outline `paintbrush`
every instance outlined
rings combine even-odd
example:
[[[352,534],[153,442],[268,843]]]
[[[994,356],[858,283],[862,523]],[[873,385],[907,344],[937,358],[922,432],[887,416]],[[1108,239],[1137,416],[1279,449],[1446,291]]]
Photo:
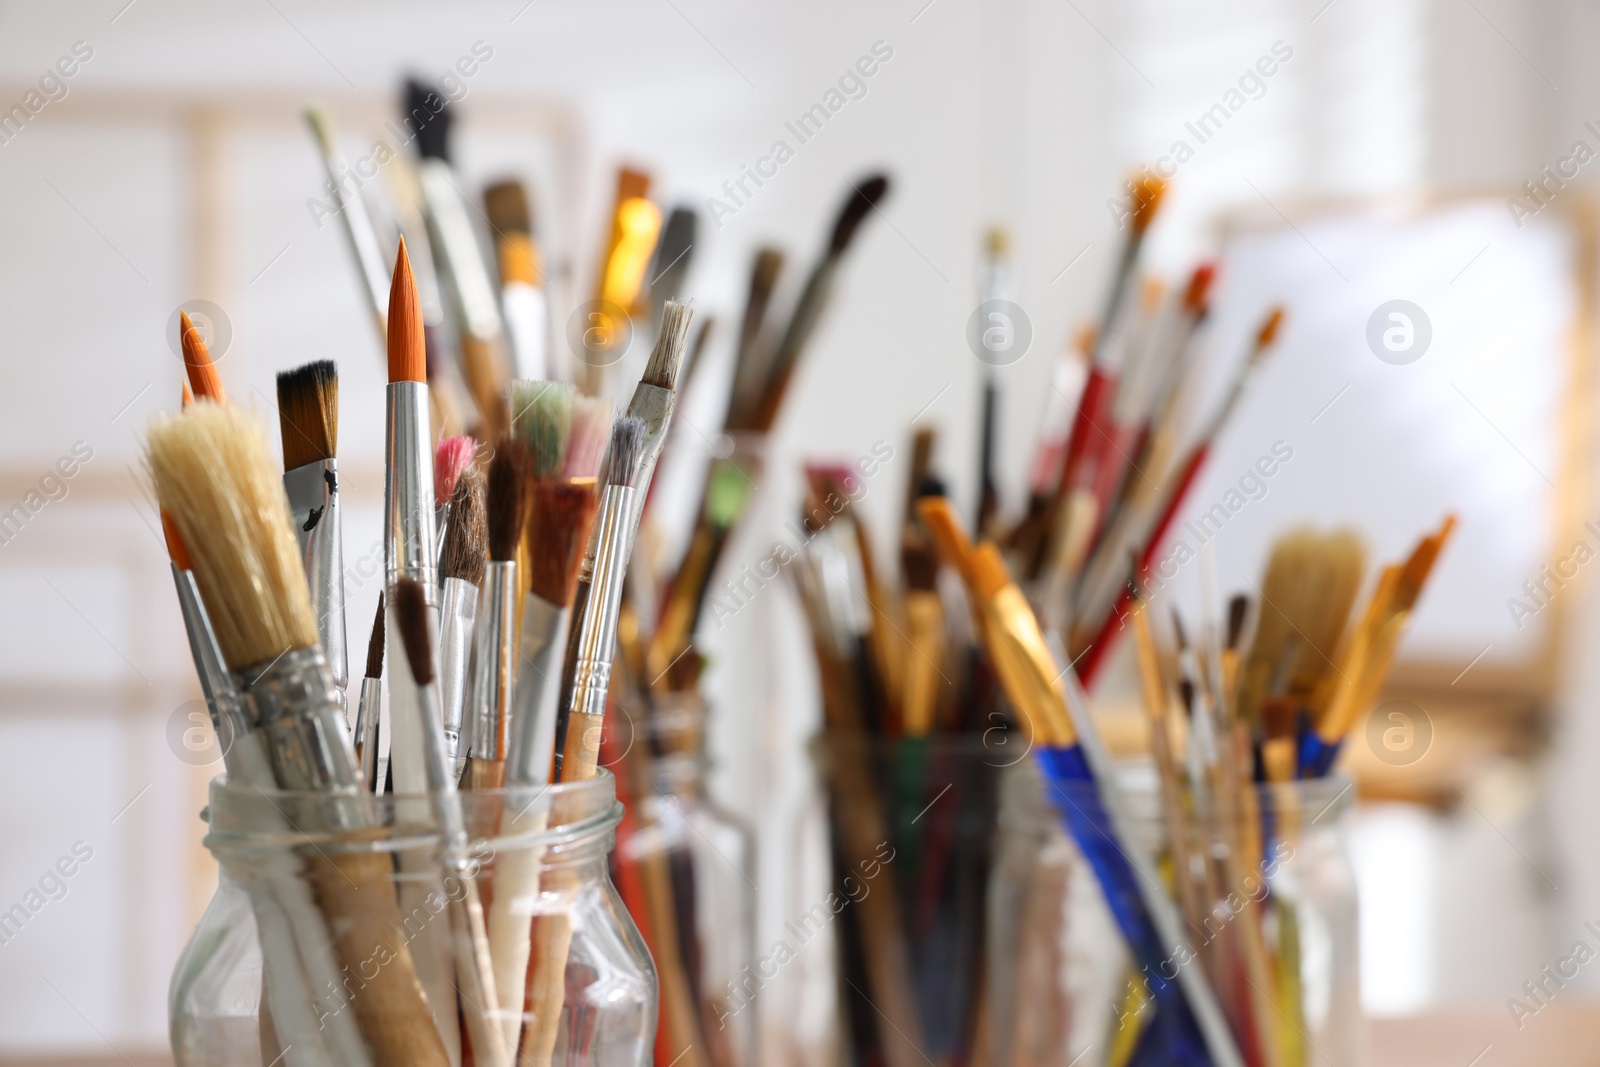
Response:
[[[304,115],[312,131],[322,158],[332,196],[354,259],[358,276],[369,301],[380,340],[386,336],[389,289],[383,254],[370,216],[357,184],[348,190],[346,183],[352,181],[350,170],[338,151],[329,116],[322,107],[313,105],[306,108]]]
[[[462,738],[470,657],[480,595],[486,567],[487,541],[484,476],[469,470],[458,479],[451,505],[451,515],[441,560],[440,619],[438,661],[439,695],[442,711],[446,750],[452,762],[453,781],[458,781],[468,753]]]
[[[184,415],[157,422],[149,432],[149,465],[161,504],[169,511],[194,564],[194,575],[253,739],[259,742],[276,788],[329,794],[329,802],[318,808],[325,829],[344,831],[374,828],[375,819],[358,786],[354,755],[317,637],[315,621],[282,490],[258,428],[244,413],[202,402]],[[354,1000],[355,1016],[377,1063],[421,1063],[441,1067],[449,1061],[432,1027],[395,906],[388,857],[378,852],[353,852],[331,857],[318,853],[304,861],[342,962],[353,967],[381,945],[394,957]],[[282,1013],[292,1005],[273,1003],[282,1045],[293,1045]]]
[[[1344,739],[1361,713],[1373,705],[1387,675],[1404,629],[1437,560],[1455,527],[1456,517],[1449,515],[1436,533],[1422,538],[1402,567],[1389,568],[1368,606],[1359,629],[1347,639],[1336,676],[1328,681],[1333,694],[1319,702],[1326,706],[1301,741],[1299,768],[1301,777],[1319,777],[1330,773]]]
[[[472,661],[473,665],[467,721],[471,728],[470,759],[462,788],[473,789],[500,788],[504,783],[517,670],[517,599],[519,592],[518,557],[525,531],[533,492],[532,459],[523,443],[508,437],[500,442],[491,461],[487,481],[487,563],[485,569]]]
[[[1116,387],[1124,348],[1121,327],[1122,310],[1144,239],[1164,197],[1165,183],[1146,172],[1128,183],[1130,199],[1125,213],[1127,232],[1094,339],[1088,374],[1079,398],[1058,481],[1047,509],[1047,536],[1040,541],[1040,551],[1028,564],[1025,576],[1030,582],[1037,579],[1068,550],[1067,498],[1085,477],[1084,468],[1106,439],[1104,422]]]
[[[647,430],[644,421],[630,416],[616,420],[608,449],[608,472],[595,523],[598,533],[589,597],[577,619],[571,693],[565,708],[567,722],[558,772],[559,781],[582,781],[594,776],[605,709],[628,556],[627,538],[642,469]]]
[[[785,259],[781,250],[766,245],[758,250],[752,262],[734,358],[735,367],[722,428],[731,431],[750,424],[755,417],[770,367],[771,346],[762,344],[768,309]]]
[[[625,167],[618,170],[615,198],[609,219],[592,300],[587,311],[585,341],[577,370],[578,382],[589,395],[602,395],[605,369],[617,361],[614,349],[629,328],[629,319],[638,312],[637,302],[662,224],[660,209],[648,199],[651,177],[640,171]]]
[[[403,239],[397,254],[390,299],[388,332],[389,382],[387,389],[385,516],[386,573],[388,586],[405,576],[420,581],[436,611],[438,591],[432,454],[430,448],[428,390],[425,378],[421,307]],[[390,757],[395,789],[403,793],[421,793],[427,788],[421,760],[421,724],[416,692],[406,672],[389,672],[391,742]],[[388,643],[397,649],[396,635],[389,634]]]
[[[851,189],[839,211],[824,254],[808,277],[792,312],[787,326],[771,356],[759,403],[748,426],[742,425],[729,429],[751,429],[766,433],[773,424],[799,360],[830,300],[838,271],[862,223],[869,214],[877,210],[891,188],[888,178],[881,174],[875,174],[851,185]]]
[[[980,425],[978,474],[979,496],[974,527],[981,536],[987,536],[999,510],[999,498],[994,466],[995,433],[999,399],[997,374],[994,365],[985,363]],[[979,303],[986,306],[1005,299],[1009,286],[1009,235],[1003,227],[993,226],[987,231],[980,270]]]
[[[354,746],[363,787],[369,792],[377,792],[385,777],[388,762],[379,758],[379,731],[382,701],[382,676],[384,655],[385,613],[384,592],[380,591],[376,614],[369,642],[354,731]]]
[[[489,185],[484,191],[485,211],[494,240],[499,269],[499,296],[517,378],[533,380],[557,377],[554,373],[548,298],[543,273],[543,257],[534,233],[532,205],[523,183],[512,178]]]
[[[476,881],[476,868],[468,854],[468,836],[456,786],[456,773],[440,723],[442,715],[432,654],[438,639],[432,627],[432,606],[428,601],[428,593],[416,580],[402,576],[394,587],[394,614],[409,670],[420,697],[423,723],[423,760],[428,794],[440,832],[440,860],[446,876],[453,956],[463,1016],[474,1062],[489,1067],[509,1067],[510,1061],[499,1026],[486,1014],[498,1004],[484,915]]]
[[[219,404],[226,403],[225,391],[206,342],[186,311],[180,310],[180,339],[187,377],[195,398],[212,400]]]
[[[662,229],[647,275],[647,297],[650,323],[658,336],[662,329],[667,302],[678,300],[694,257],[698,215],[691,207],[679,206],[670,212]]]
[[[347,721],[349,713],[346,691],[349,679],[344,595],[341,510],[336,459],[338,420],[338,378],[335,363],[323,359],[277,375],[278,408],[284,460],[283,483],[298,540],[320,639]]]
[[[491,279],[458,180],[449,161],[449,135],[454,109],[430,86],[409,78],[406,84],[407,114],[421,115],[416,143],[419,156],[417,172],[422,194],[423,212],[437,269],[454,313],[462,377],[492,438],[504,427],[504,416],[500,398],[510,375],[505,367],[504,330],[497,297],[498,287]],[[440,101],[440,107],[430,107],[429,100]]]
[[[477,444],[471,436],[460,435],[441,439],[434,451],[434,500],[436,536],[438,540],[438,553],[442,555],[447,534],[452,500],[459,478],[474,462]]]

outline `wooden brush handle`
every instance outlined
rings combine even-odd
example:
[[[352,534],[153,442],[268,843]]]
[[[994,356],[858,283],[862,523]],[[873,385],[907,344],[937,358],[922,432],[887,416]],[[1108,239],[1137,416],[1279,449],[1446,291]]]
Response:
[[[464,380],[483,419],[487,435],[482,439],[491,440],[504,432],[506,419],[502,393],[507,377],[503,370],[503,361],[496,341],[477,338],[468,331],[462,331],[460,338],[461,363]]]
[[[534,941],[537,949],[528,974],[526,1002],[531,1015],[518,1060],[519,1067],[550,1067],[559,1031],[565,996],[565,971],[573,931],[570,916],[564,909],[537,916],[534,922]],[[575,900],[578,889],[578,878],[572,871],[553,871],[547,880],[543,893],[552,893],[569,902]]]
[[[652,930],[656,939],[652,947],[660,986],[661,1030],[658,1040],[657,1060],[661,1061],[663,1052],[667,1062],[681,1063],[682,1067],[707,1067],[706,1046],[698,1027],[698,1014],[681,942],[670,873],[665,852],[656,849],[639,859]],[[693,930],[682,932],[692,937]]]
[[[574,711],[569,715],[563,757],[561,778],[562,782],[589,780],[597,775],[598,757],[604,722],[603,715],[593,714]]]
[[[378,852],[351,852],[330,856],[319,851],[307,859],[310,877],[334,938],[339,958],[357,981],[366,983],[356,989],[351,1003],[371,1051],[375,1067],[450,1067],[450,1062],[412,960],[392,885],[393,869],[389,854]]]
[[[530,938],[535,900],[539,891],[540,867],[544,852],[542,844],[509,850],[498,859],[488,917],[488,934],[500,1011],[500,1023],[507,1053],[515,1056],[521,1031],[531,948]],[[501,827],[502,837],[543,834],[548,824],[548,807],[535,806],[521,811],[510,810],[505,813]]]

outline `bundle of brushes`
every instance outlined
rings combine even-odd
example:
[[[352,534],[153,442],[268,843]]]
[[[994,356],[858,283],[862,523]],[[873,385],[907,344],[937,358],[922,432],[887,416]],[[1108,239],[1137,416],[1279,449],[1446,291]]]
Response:
[[[985,388],[980,447],[980,498],[976,512],[978,533],[995,538],[1015,566],[1022,585],[1050,628],[1059,633],[1084,685],[1091,685],[1125,625],[1129,602],[1123,581],[1130,552],[1137,557],[1141,573],[1150,567],[1214,444],[1281,329],[1284,311],[1275,307],[1266,314],[1241,357],[1229,367],[1219,401],[1192,426],[1189,409],[1204,375],[1199,345],[1216,269],[1207,262],[1197,267],[1180,293],[1169,299],[1159,280],[1140,277],[1140,252],[1166,192],[1164,182],[1145,171],[1127,183],[1129,198],[1123,216],[1125,235],[1099,321],[1081,333],[1075,346],[1062,357],[1028,476],[1029,498],[1024,513],[1013,521],[999,514],[993,469],[993,440],[1001,399],[992,375]],[[985,255],[985,301],[997,297],[996,278],[1004,278],[1005,241],[991,235]]]
[[[595,759],[594,741],[606,747],[597,755],[617,775],[619,794],[636,800],[654,788],[647,760],[698,745],[698,734],[674,728],[666,719],[684,696],[696,693],[706,660],[693,641],[729,537],[749,509],[761,471],[762,442],[775,422],[816,328],[833,297],[839,272],[861,226],[887,194],[888,179],[877,174],[851,184],[821,252],[785,320],[770,312],[783,258],[775,248],[757,253],[735,351],[734,379],[721,430],[736,442],[731,452],[711,459],[688,545],[679,563],[660,581],[644,567],[627,574],[628,595],[612,624],[620,642],[613,680],[616,710],[632,719],[629,731],[603,732],[592,728],[601,710],[573,715],[556,740],[558,766],[564,771],[575,757],[587,765]],[[702,957],[696,924],[704,909],[697,902],[690,858],[681,851],[637,861],[627,857],[626,834],[639,826],[639,811],[631,803],[621,845],[612,858],[615,880],[654,957],[662,990],[656,1057],[661,1067],[678,1060],[686,1067],[727,1067],[738,1062],[739,1050],[722,1033],[718,1020],[729,1014],[728,992],[702,980],[694,962]],[[643,420],[647,473],[664,443],[666,427],[660,413],[669,398],[646,373],[628,408]],[[602,556],[591,545],[575,584],[552,590],[551,606],[570,603],[577,612],[609,582]],[[632,497],[630,529],[649,528],[648,494],[642,486]],[[688,239],[676,215],[667,221],[658,260],[665,259],[668,241]],[[627,250],[629,222],[620,211],[613,239],[618,249]],[[567,636],[569,662],[587,638],[575,628]],[[706,345],[708,322],[689,351],[690,360]],[[528,397],[525,409],[539,419],[543,397]],[[666,315],[660,334],[688,328]],[[619,205],[639,191],[625,182],[619,188]],[[618,280],[609,272],[601,281],[606,292]],[[560,702],[576,709],[581,700],[576,693]],[[620,302],[614,295],[605,297],[607,307]],[[513,416],[520,410],[514,393]]]
[[[840,986],[855,1062],[912,1066],[928,1054],[938,1062],[965,1062],[981,1041],[983,936],[999,767],[1014,757],[989,747],[998,711],[994,673],[977,653],[961,590],[941,567],[941,559],[917,502],[943,499],[942,483],[932,474],[933,432],[916,434],[895,575],[886,575],[875,565],[865,518],[852,505],[862,486],[856,471],[824,467],[807,468],[808,498],[802,517],[807,537],[793,570],[810,625],[823,695],[823,730],[817,746],[831,813],[835,890],[853,901],[838,925]]]
[[[302,830],[378,835],[385,811],[408,825],[431,823],[440,837],[436,860],[402,851],[398,877],[383,852],[308,857],[304,877],[290,864],[251,892],[263,951],[262,1046],[292,1064],[549,1064],[564,1015],[567,917],[533,915],[529,901],[543,890],[538,854],[523,854],[499,868],[492,896],[479,890],[459,793],[595,778],[626,569],[643,498],[670,423],[690,320],[688,308],[665,300],[659,335],[630,411],[614,420],[611,405],[559,381],[510,381],[483,426],[507,431],[484,445],[470,437],[438,438],[427,375],[427,319],[406,242],[400,239],[384,304],[388,363],[385,502],[386,586],[374,624],[353,722],[342,693],[347,684],[336,447],[339,397],[335,364],[321,361],[280,375],[281,482],[254,416],[229,405],[199,332],[184,320],[185,410],[150,427],[148,457],[194,660],[234,785],[324,795],[319,826],[261,825],[262,833]],[[421,905],[441,878],[455,879],[444,941],[410,943],[399,919]],[[344,1012],[319,1012],[316,999],[378,945],[393,957]],[[552,815],[548,805],[505,805],[499,829],[509,835],[539,833]],[[380,808],[372,797],[393,792],[395,804]]]

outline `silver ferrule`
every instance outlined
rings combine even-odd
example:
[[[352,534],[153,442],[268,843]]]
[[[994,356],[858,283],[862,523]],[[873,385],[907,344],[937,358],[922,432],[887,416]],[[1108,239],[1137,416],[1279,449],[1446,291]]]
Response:
[[[263,732],[278,786],[282,790],[353,794],[357,792],[357,767],[352,746],[322,652],[316,646],[290,650],[266,664],[234,672],[233,679],[239,690],[248,725]],[[346,804],[329,809],[331,824],[338,826],[362,825],[363,810]]]
[[[437,570],[433,478],[428,385],[418,382],[390,382],[387,393],[385,523],[387,584],[393,585],[402,575],[422,583],[430,605],[437,605]]]
[[[508,731],[511,722],[517,670],[516,596],[517,568],[515,561],[490,561],[487,565],[475,629],[469,704],[470,749],[474,759],[505,760],[509,747]]]
[[[379,723],[381,717],[382,683],[380,678],[364,677],[361,682],[358,710],[354,732],[354,742],[363,787],[370,792],[377,792],[380,787],[378,775]]]
[[[441,160],[425,159],[419,164],[418,173],[423,193],[430,243],[436,251],[438,266],[463,324],[474,337],[487,340],[502,333],[497,286],[492,282],[465,204],[452,176],[450,165]]]
[[[634,498],[627,530],[626,548],[630,555],[641,521],[654,471],[665,445],[675,407],[676,391],[641,383],[636,389],[628,409],[628,416],[641,418],[645,424],[645,435],[642,448],[639,472],[635,480]]]
[[[466,756],[462,737],[470,659],[479,595],[479,589],[462,578],[450,577],[442,581],[438,657],[438,677],[445,747],[458,779]]]
[[[307,579],[321,645],[348,721],[348,709],[344,696],[349,680],[344,598],[341,511],[336,460],[331,458],[286,471],[282,477]]]
[[[503,283],[501,291],[501,303],[518,378],[541,381],[552,377],[549,356],[549,308],[547,296],[543,288],[521,282]]]
[[[554,604],[533,593],[525,598],[507,757],[506,782],[512,785],[541,785],[549,783],[556,735],[563,669],[572,610]]]
[[[172,563],[171,567],[187,637],[205,702],[230,778],[243,780],[241,771],[229,757],[235,752],[233,742],[247,726],[245,722],[237,690],[222,658],[218,642],[202,602],[193,574]]]
[[[466,836],[464,821],[457,792],[457,781],[444,742],[444,735],[439,725],[441,712],[437,682],[436,678],[427,685],[417,686],[417,698],[422,720],[422,751],[426,785],[440,829],[442,850],[447,860],[455,858],[465,846]]]
[[[619,617],[624,578],[628,561],[626,524],[637,492],[633,487],[611,485],[606,488],[597,522],[601,530],[587,604],[580,623],[569,712],[600,716],[604,715]]]

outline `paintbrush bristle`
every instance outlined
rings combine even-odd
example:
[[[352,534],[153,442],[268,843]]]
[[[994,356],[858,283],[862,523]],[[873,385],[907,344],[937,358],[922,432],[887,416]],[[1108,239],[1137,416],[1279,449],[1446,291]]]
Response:
[[[1206,261],[1194,269],[1183,297],[1183,305],[1190,314],[1197,315],[1206,310],[1208,294],[1216,274],[1216,263]]]
[[[571,383],[555,381],[535,381],[520,379],[511,382],[507,389],[512,433],[528,446],[533,460],[535,476],[541,478],[558,477],[562,470],[570,434],[576,390]]]
[[[487,558],[487,536],[484,477],[476,471],[468,470],[460,476],[451,499],[451,509],[440,560],[441,578],[457,578],[476,586],[481,586]]]
[[[338,424],[338,377],[336,365],[330,360],[319,360],[279,374],[277,378],[277,393],[285,470],[292,470],[305,465],[335,458]]]
[[[484,192],[485,210],[491,230],[500,235],[520,234],[532,235],[532,209],[526,190],[521,181],[514,179],[508,179],[489,185]]]
[[[496,446],[495,454],[489,465],[487,483],[488,539],[489,559],[502,562],[515,560],[527,523],[533,483],[532,458],[526,446],[515,438],[505,438]]]
[[[589,536],[598,501],[595,483],[540,480],[534,484],[532,505],[528,526],[528,555],[530,590],[551,604],[567,606],[572,603],[579,569]]]
[[[1333,666],[1333,658],[1360,588],[1365,568],[1365,549],[1358,535],[1348,530],[1323,534],[1306,527],[1289,531],[1274,542],[1261,588],[1261,607],[1250,655],[1248,684],[1251,698],[1246,710],[1253,713],[1283,658],[1294,656],[1289,682],[1294,693],[1304,696]],[[1289,647],[1291,641],[1299,642],[1297,650]]]
[[[607,485],[634,487],[638,477],[645,435],[645,425],[642,419],[626,417],[617,420],[612,427],[608,449]]]
[[[210,399],[220,404],[226,401],[225,393],[213,359],[203,338],[186,311],[180,309],[180,329],[181,347],[187,375],[196,397]]]
[[[688,332],[693,313],[691,306],[669,299],[665,304],[660,330],[641,379],[642,383],[668,390],[675,390],[679,372],[685,351]]]
[[[1247,619],[1250,601],[1244,594],[1235,594],[1229,601],[1226,646],[1229,650],[1239,649]]]
[[[1256,338],[1256,352],[1264,351],[1273,344],[1280,329],[1285,315],[1285,309],[1281,306],[1275,306],[1269,313],[1259,329]]]
[[[605,447],[611,432],[614,409],[612,404],[606,399],[579,395],[573,400],[568,441],[560,475],[563,479],[592,478],[597,476]]]
[[[889,187],[889,179],[881,174],[875,174],[862,181],[852,183],[852,189],[840,211],[830,238],[828,253],[830,257],[840,256],[847,250],[863,220],[887,194]]]
[[[429,631],[429,612],[425,590],[421,583],[411,578],[403,576],[398,579],[393,591],[395,618],[406,657],[416,684],[421,688],[428,685],[434,680],[433,641]]]
[[[418,153],[424,159],[436,158],[449,162],[448,143],[449,129],[453,116],[448,99],[441,96],[433,86],[414,78],[407,78],[405,86],[405,98],[406,120],[417,128],[416,141]],[[429,100],[438,101],[439,107],[430,106]]]
[[[1166,182],[1147,171],[1144,171],[1132,181],[1132,221],[1135,234],[1142,235],[1147,231],[1159,208],[1166,190]]]
[[[170,515],[191,558],[192,568],[226,664],[233,672],[268,663],[291,649],[314,646],[318,636],[305,576],[278,470],[271,460],[261,427],[252,414],[202,399],[184,414],[159,418],[148,430],[147,459],[160,504]]]
[[[471,466],[476,453],[476,442],[472,437],[463,435],[443,439],[436,448],[434,475],[435,507],[441,507],[452,498],[458,481],[466,470]]]
[[[381,677],[383,665],[385,642],[384,614],[385,610],[385,593],[380,590],[375,619],[368,646],[364,677],[374,679]]]
[[[391,384],[404,381],[426,382],[426,348],[420,297],[403,236],[398,245],[389,298],[387,334],[388,379]]]

